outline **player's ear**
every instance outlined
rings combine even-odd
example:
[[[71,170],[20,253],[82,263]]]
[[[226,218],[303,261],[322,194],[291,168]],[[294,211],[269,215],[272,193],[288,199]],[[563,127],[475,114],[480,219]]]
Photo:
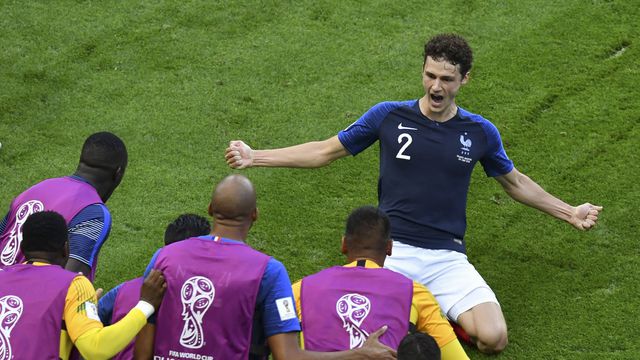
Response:
[[[257,207],[255,208],[254,209],[252,215],[252,221],[254,222],[258,219],[259,215],[259,211]]]
[[[390,239],[387,240],[386,249],[386,254],[387,256],[391,256],[392,254],[393,241]]]
[[[213,217],[213,204],[211,201],[208,206],[208,212],[209,216]]]
[[[68,261],[70,253],[69,246],[69,241],[67,240],[62,250],[62,255],[64,260],[63,261],[65,265],[67,261]]]
[[[345,236],[342,236],[341,243],[341,253],[345,255],[347,254],[347,249],[346,245]]]
[[[462,77],[461,84],[463,85],[467,83],[469,81],[470,77],[470,71],[469,71]]]

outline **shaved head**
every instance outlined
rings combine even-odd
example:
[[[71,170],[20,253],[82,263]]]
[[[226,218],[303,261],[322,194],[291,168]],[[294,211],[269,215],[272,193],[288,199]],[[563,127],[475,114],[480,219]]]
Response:
[[[256,193],[253,185],[249,179],[241,175],[230,175],[222,180],[216,187],[212,195],[212,199],[209,209],[210,215],[217,221],[234,221],[243,222],[249,220],[254,222],[256,214]]]

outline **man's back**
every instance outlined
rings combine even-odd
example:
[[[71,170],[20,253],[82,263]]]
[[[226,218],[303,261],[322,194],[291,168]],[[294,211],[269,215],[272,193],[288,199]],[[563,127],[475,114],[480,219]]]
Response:
[[[53,210],[61,214],[69,226],[74,217],[83,209],[92,204],[103,204],[95,189],[90,184],[71,177],[62,177],[45,180],[33,186],[15,198],[11,205],[4,231],[0,235],[0,246],[1,250],[0,261],[0,268],[24,261],[24,257],[19,249],[22,238],[22,226],[30,214],[47,210]]]
[[[167,357],[182,353],[210,356],[217,359],[246,359],[248,355],[257,297],[264,271],[270,258],[242,243],[233,241],[220,241],[221,239],[192,238],[164,247],[157,255],[154,266],[165,274],[168,287],[157,319],[154,355]]]
[[[66,296],[71,283],[77,274],[65,270],[57,266],[39,266],[27,264],[18,264],[6,268],[0,272],[0,320],[2,327],[0,334],[0,346],[6,359],[14,358],[35,359],[58,359],[60,354],[60,344],[61,328]]]
[[[362,345],[370,333],[384,325],[390,327],[380,339],[381,343],[396,349],[401,340],[408,332],[413,291],[413,282],[404,276],[389,270],[380,268],[365,268],[366,261],[361,259],[356,267],[332,267],[302,279],[300,294],[300,307],[305,350],[332,351],[358,348]]]

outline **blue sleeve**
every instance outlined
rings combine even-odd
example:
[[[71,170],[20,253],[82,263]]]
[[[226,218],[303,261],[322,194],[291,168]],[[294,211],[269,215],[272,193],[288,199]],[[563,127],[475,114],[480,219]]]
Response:
[[[259,289],[257,301],[257,311],[263,312],[263,320],[264,336],[267,338],[281,333],[296,332],[300,332],[300,325],[296,315],[295,304],[290,281],[286,270],[283,264],[271,257],[266,267]],[[282,305],[288,303],[286,310]],[[282,309],[278,310],[278,303]],[[289,311],[288,305],[292,306]]]
[[[7,222],[8,222],[9,212],[8,212],[0,223],[0,234],[4,233]]]
[[[99,300],[98,309],[98,314],[100,319],[104,326],[107,326],[111,324],[112,315],[115,301],[119,290],[122,285],[123,284],[119,284],[101,297]]]
[[[407,103],[408,102],[383,102],[377,104],[371,108],[355,122],[345,129],[338,133],[338,138],[343,146],[354,156],[361,152],[378,140],[379,134],[379,127],[382,122],[391,111]]]
[[[160,248],[155,252],[145,270],[143,277],[146,278],[154,267],[158,256],[162,248]],[[157,312],[154,312],[147,320],[147,322],[151,324],[155,324],[156,320]]]
[[[490,122],[485,120],[481,123],[487,137],[487,150],[484,155],[480,160],[481,163],[487,176],[492,177],[504,175],[510,172],[514,166],[512,161],[508,157],[503,147],[501,137],[497,128]]]
[[[144,272],[143,277],[145,278],[149,275],[150,271],[154,268],[157,258],[162,248],[160,248],[155,252],[150,261]]]
[[[111,228],[111,218],[108,209],[102,204],[94,204],[86,207],[77,214],[71,221],[69,225],[69,239],[70,257],[79,261],[93,268],[95,259],[96,259],[101,248],[108,236]]]

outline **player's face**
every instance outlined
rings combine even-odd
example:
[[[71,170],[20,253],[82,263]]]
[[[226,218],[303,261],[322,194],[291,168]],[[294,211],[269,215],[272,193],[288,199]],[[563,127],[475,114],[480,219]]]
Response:
[[[458,65],[453,65],[449,62],[444,60],[437,61],[430,57],[428,57],[423,69],[423,85],[425,90],[424,105],[426,105],[427,114],[426,115],[434,120],[447,120],[455,114],[456,107],[455,102],[455,97],[461,85],[465,84],[468,79],[468,74],[462,77]]]

